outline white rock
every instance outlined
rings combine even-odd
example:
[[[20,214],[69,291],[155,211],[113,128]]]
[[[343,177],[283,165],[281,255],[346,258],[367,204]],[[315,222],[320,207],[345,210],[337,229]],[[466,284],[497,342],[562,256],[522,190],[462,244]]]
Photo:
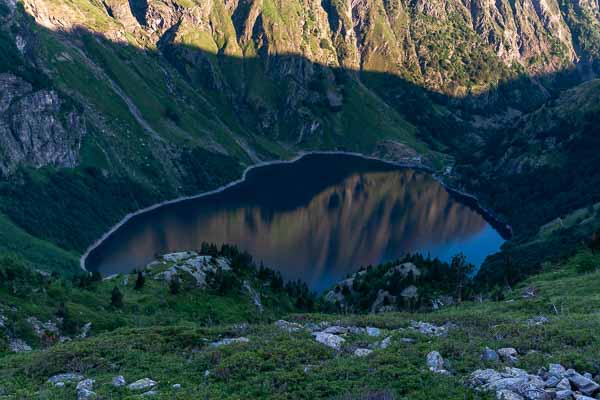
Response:
[[[556,386],[557,389],[562,390],[571,390],[571,385],[568,379],[566,377],[559,381],[559,382]]]
[[[509,390],[500,390],[496,392],[496,396],[497,400],[524,400],[524,398],[520,395]]]
[[[78,382],[83,380],[84,376],[80,374],[76,373],[65,373],[61,374],[58,374],[53,376],[49,378],[47,382],[51,383],[51,384],[55,385],[60,382],[66,383],[71,382]]]
[[[23,352],[27,352],[32,350],[31,346],[30,346],[24,341],[20,339],[15,338],[11,338],[9,342],[9,347],[10,351],[17,353]]]
[[[600,385],[590,379],[585,377],[574,370],[569,368],[565,374],[573,386],[583,394],[589,396],[593,395],[600,390]]]
[[[387,349],[391,344],[391,337],[388,336],[380,342],[379,347],[382,349]]]
[[[79,337],[83,339],[88,337],[89,334],[93,323],[89,322],[82,327]]]
[[[561,379],[559,377],[552,375],[551,374],[545,382],[545,387],[548,388],[555,388],[561,381]]]
[[[518,357],[518,353],[516,349],[512,348],[502,348],[497,350],[497,352],[502,360],[514,362],[518,360],[517,355]]]
[[[431,336],[443,336],[447,335],[449,329],[445,326],[438,326],[430,323],[418,321],[411,321],[411,328],[418,331],[423,334]]]
[[[427,365],[432,372],[442,374],[449,374],[449,372],[444,369],[444,360],[440,353],[436,351],[432,351],[427,355],[426,360]]]
[[[91,391],[95,382],[95,380],[89,378],[87,379],[81,380],[77,385],[76,389],[79,390],[85,389]]]
[[[122,387],[126,385],[126,381],[124,377],[121,375],[117,376],[116,376],[113,378],[111,383],[113,387]]]
[[[154,396],[159,394],[159,392],[155,390],[152,390],[141,394],[142,397],[149,397]]]
[[[349,332],[349,328],[348,327],[338,326],[332,326],[327,328],[322,332],[326,333],[338,335],[341,334],[345,334]]]
[[[560,390],[555,393],[555,400],[568,400],[573,398],[574,394],[571,390]]]
[[[537,316],[533,318],[527,320],[526,323],[529,326],[538,326],[543,325],[549,322],[549,320],[547,317],[543,316]]]
[[[241,337],[237,338],[227,338],[211,343],[210,346],[214,347],[218,347],[228,345],[242,343],[247,343],[251,341],[248,338],[244,337]]]
[[[377,337],[381,335],[381,331],[379,328],[373,327],[366,327],[366,331],[367,335],[374,337]]]
[[[596,400],[595,398],[584,395],[579,394],[575,394],[575,399],[578,400]]]
[[[149,378],[144,378],[139,380],[138,380],[128,385],[128,389],[137,391],[149,389],[157,385],[157,382]]]
[[[182,386],[181,384],[174,384],[173,383],[172,388],[176,390],[180,390]]]
[[[292,333],[292,332],[296,332],[301,330],[304,329],[303,326],[297,323],[290,322],[283,320],[277,320],[275,324],[279,329]]]
[[[492,391],[507,390],[517,392],[522,385],[527,383],[527,377],[509,377],[507,378],[503,378],[496,380],[492,381],[482,388],[487,391]]]
[[[98,395],[94,392],[90,390],[83,388],[85,389],[81,389],[77,390],[77,400],[89,400],[96,399]]]
[[[473,372],[470,376],[470,381],[472,385],[476,387],[485,385],[494,382],[503,378],[503,375],[496,371],[492,369],[481,369]]]
[[[324,332],[316,332],[312,334],[314,335],[316,341],[332,348],[339,350],[345,341],[342,337],[332,334]]]
[[[354,355],[358,357],[365,357],[369,355],[374,351],[369,349],[363,348],[359,348],[354,351]]]

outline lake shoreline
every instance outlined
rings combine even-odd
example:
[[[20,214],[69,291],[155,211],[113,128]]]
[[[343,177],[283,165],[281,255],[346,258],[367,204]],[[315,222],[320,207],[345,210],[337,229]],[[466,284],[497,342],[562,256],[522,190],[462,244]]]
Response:
[[[255,169],[270,166],[292,164],[310,155],[346,155],[379,162],[403,169],[411,169],[428,173],[453,196],[458,198],[463,203],[476,211],[505,239],[509,239],[512,234],[510,225],[501,222],[492,211],[488,210],[480,204],[479,199],[475,196],[457,189],[453,188],[446,183],[441,176],[437,175],[435,170],[420,163],[392,161],[384,158],[367,155],[360,153],[341,151],[307,151],[298,153],[297,157],[287,160],[274,160],[257,163],[247,167],[240,178],[215,189],[197,194],[163,201],[128,214],[86,249],[85,253],[80,258],[80,268],[87,273],[86,262],[90,254],[114,233],[133,218],[139,215],[144,214],[162,207],[190,200],[198,199],[220,193],[244,182],[249,172]]]

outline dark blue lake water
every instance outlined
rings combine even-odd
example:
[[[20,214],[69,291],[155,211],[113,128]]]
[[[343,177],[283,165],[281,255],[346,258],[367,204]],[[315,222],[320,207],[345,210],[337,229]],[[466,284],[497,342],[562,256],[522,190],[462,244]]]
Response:
[[[281,271],[285,279],[302,279],[314,290],[321,291],[362,266],[397,258],[408,252],[420,252],[448,260],[456,253],[463,252],[471,263],[479,265],[487,255],[496,252],[504,241],[500,234],[476,211],[451,194],[427,173],[348,155],[321,155],[309,155],[293,163],[265,166],[249,171],[245,181],[216,194],[166,205],[133,217],[91,251],[86,261],[87,270],[100,271],[104,275],[130,271],[144,266],[158,254],[199,248],[202,242],[235,244],[251,253],[257,261]]]

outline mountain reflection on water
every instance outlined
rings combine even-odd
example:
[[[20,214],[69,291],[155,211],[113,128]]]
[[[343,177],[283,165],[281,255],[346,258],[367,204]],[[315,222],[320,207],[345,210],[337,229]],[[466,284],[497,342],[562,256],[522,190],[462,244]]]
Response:
[[[498,250],[504,240],[478,213],[453,197],[428,174],[410,169],[400,169],[378,162],[349,156],[331,155],[312,155],[291,164],[275,165],[252,170],[244,182],[220,193],[201,198],[168,205],[134,217],[99,245],[86,260],[88,269],[101,271],[105,275],[129,271],[143,266],[157,254],[199,248],[202,242],[236,244],[269,267],[280,270],[285,279],[303,279],[313,289],[320,291],[362,266],[396,258],[408,252],[418,251],[447,259],[462,250],[471,262],[479,265],[486,256]]]

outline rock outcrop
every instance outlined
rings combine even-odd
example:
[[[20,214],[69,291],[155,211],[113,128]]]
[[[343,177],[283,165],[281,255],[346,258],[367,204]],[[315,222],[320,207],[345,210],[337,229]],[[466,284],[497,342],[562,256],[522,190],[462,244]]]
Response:
[[[19,165],[26,165],[38,168],[48,166],[67,168],[75,167],[79,161],[79,152],[83,138],[87,132],[83,117],[73,110],[69,109],[56,91],[44,89],[36,89],[28,82],[14,75],[7,73],[0,73],[0,154],[0,174],[7,175],[14,171]]]
[[[541,369],[538,374],[530,374],[522,369],[507,367],[502,372],[491,369],[479,370],[473,372],[470,377],[470,384],[474,387],[481,390],[495,392],[498,399],[503,400],[514,400],[518,399],[525,400],[568,399],[584,400],[600,392],[600,386],[590,378],[580,374],[572,369],[566,370],[561,364],[550,364],[547,370]]]

